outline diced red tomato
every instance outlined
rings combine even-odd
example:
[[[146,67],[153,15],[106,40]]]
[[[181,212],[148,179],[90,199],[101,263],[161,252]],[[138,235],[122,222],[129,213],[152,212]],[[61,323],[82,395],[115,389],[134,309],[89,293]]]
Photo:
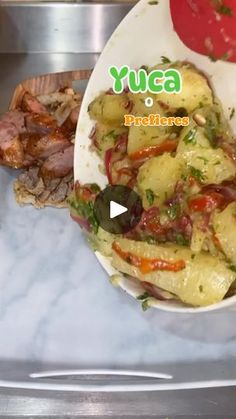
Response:
[[[235,0],[170,0],[171,14],[175,30],[184,44],[195,52],[210,56],[213,60],[220,59],[236,62],[236,4]]]
[[[225,201],[224,197],[220,194],[216,192],[211,192],[211,193],[204,195],[200,195],[190,198],[188,202],[188,206],[191,212],[212,212],[214,209],[222,207]]]

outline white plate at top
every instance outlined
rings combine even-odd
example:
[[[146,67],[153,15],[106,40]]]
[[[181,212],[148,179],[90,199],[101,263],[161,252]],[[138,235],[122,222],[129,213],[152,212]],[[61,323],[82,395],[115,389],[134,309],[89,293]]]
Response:
[[[90,144],[89,135],[94,125],[94,121],[89,120],[88,107],[92,100],[100,93],[112,87],[112,80],[108,70],[111,65],[121,66],[128,65],[135,70],[143,65],[153,66],[161,62],[161,56],[166,56],[172,60],[187,60],[193,63],[209,77],[215,90],[215,94],[222,101],[226,117],[229,117],[230,111],[236,104],[235,64],[221,61],[211,62],[209,58],[196,53],[187,48],[181,41],[173,29],[169,6],[169,0],[159,0],[158,5],[151,5],[149,0],[140,0],[138,4],[134,7],[117,28],[106,45],[98,61],[90,79],[84,96],[77,128],[75,145],[74,168],[75,179],[83,183],[96,182],[102,189],[107,183],[107,178],[100,172],[98,167],[101,161],[96,154],[89,151]],[[164,301],[158,301],[152,306],[166,311],[196,313],[215,310],[233,306],[236,302],[236,295],[212,306],[199,308],[187,307],[183,304]],[[138,289],[126,279],[122,277],[119,285],[127,292],[134,297],[140,294],[141,289]],[[97,257],[109,276],[117,272],[112,267],[109,259],[96,252]],[[236,133],[236,118],[233,118],[232,128]]]

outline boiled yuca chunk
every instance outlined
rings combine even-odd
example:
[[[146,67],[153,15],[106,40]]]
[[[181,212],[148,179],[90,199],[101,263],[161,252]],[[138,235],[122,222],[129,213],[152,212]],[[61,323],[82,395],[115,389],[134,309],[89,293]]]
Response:
[[[149,92],[145,93],[133,93],[129,92],[128,95],[129,100],[131,101],[133,105],[132,110],[132,114],[139,116],[148,116],[151,114],[158,114],[162,116],[164,116],[165,113],[163,109],[158,102],[159,98],[158,99],[159,94],[153,94]],[[151,97],[153,100],[153,104],[151,107],[147,107],[145,103],[145,100]]]
[[[89,106],[89,112],[90,118],[104,123],[105,124],[114,124],[114,126],[118,126],[123,125],[124,121],[124,115],[130,112],[127,110],[128,97],[126,93],[118,94],[120,95],[115,95],[103,93],[96,98]]]
[[[197,126],[192,120],[190,125],[182,130],[179,140],[179,143],[177,149],[177,156],[185,161],[186,165],[192,173],[198,175],[201,184],[220,184],[225,180],[233,178],[236,173],[236,165],[226,154],[221,148],[212,148],[212,147],[205,133],[204,128]]]
[[[158,95],[158,99],[166,105],[171,109],[176,109],[184,107],[189,114],[195,109],[199,107],[199,104],[206,105],[211,105],[213,102],[213,94],[211,88],[210,88],[206,78],[193,67],[195,66],[188,65],[184,65],[181,67],[177,67],[178,71],[179,71],[182,78],[182,91],[178,93],[169,94],[164,92]]]
[[[140,269],[125,260],[118,254],[116,250],[113,250],[112,264],[115,268],[123,273],[130,275],[139,279],[139,280],[148,282],[174,294],[187,304],[195,306],[206,306],[221,301],[234,281],[236,274],[230,270],[224,262],[206,253],[200,253],[194,256],[190,249],[174,245],[153,245],[143,242],[139,242],[126,239],[118,239],[114,242],[122,251],[136,256],[142,258],[151,260],[158,259],[169,262],[174,262],[185,261],[185,267],[177,272],[160,270],[156,270],[143,274]]]
[[[128,133],[128,129],[125,127],[119,126],[121,127],[114,127],[111,125],[104,124],[100,122],[99,121],[96,125],[95,137],[97,150],[103,158],[107,150],[111,148],[115,145],[118,138],[123,134],[124,134]]]
[[[157,127],[149,126],[145,127],[143,126],[132,126],[129,128],[128,145],[128,154],[131,155],[137,151],[141,150],[147,147],[155,145],[159,145],[168,138],[168,133],[169,129],[165,127]]]
[[[213,221],[213,225],[216,236],[220,243],[220,245],[227,258],[233,263],[236,264],[236,203],[230,203],[222,212],[214,214]]]
[[[177,182],[181,177],[182,172],[183,168],[183,164],[182,160],[176,157],[172,157],[168,152],[160,156],[151,158],[144,163],[139,170],[138,176],[137,178],[139,191],[141,192],[144,207],[147,208],[151,205],[159,205],[171,196],[174,192],[175,186]],[[154,199],[152,203],[149,202],[147,195],[147,191],[151,191]]]

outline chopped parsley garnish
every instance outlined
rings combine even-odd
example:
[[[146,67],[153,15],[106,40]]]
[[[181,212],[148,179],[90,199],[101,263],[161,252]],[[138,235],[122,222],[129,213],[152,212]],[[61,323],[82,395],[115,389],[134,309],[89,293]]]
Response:
[[[189,166],[191,175],[197,180],[201,183],[205,180],[205,176],[202,171],[192,166]]]
[[[174,115],[176,117],[181,117],[188,116],[188,113],[186,109],[187,108],[181,107],[179,108],[178,108]]]
[[[136,298],[137,300],[142,301],[143,301],[150,297],[151,296],[147,293],[149,292],[144,292],[146,293],[142,294]]]
[[[150,206],[153,205],[155,197],[154,193],[151,189],[147,189],[146,192],[146,197],[148,202]]]
[[[235,108],[232,108],[229,119],[231,120],[234,116],[235,114]]]
[[[180,214],[180,205],[177,203],[172,205],[167,209],[167,213],[168,217],[172,220],[175,220]]]
[[[187,179],[187,175],[185,174],[181,174],[181,179],[184,181],[188,180]]]
[[[92,230],[95,234],[98,232],[99,224],[94,212],[94,203],[89,201],[87,202],[81,199],[76,199],[78,200],[71,200],[70,203],[71,208],[73,208],[76,212],[78,216],[87,220],[92,229]]]
[[[220,15],[221,14],[231,17],[233,16],[233,12],[231,8],[225,4],[223,3],[217,7],[217,11]]]
[[[234,272],[236,273],[236,265],[232,265],[234,264],[230,265],[229,264],[229,269]]]
[[[150,308],[149,304],[149,300],[148,299],[142,302],[142,309],[144,312],[148,310]]]
[[[148,298],[149,300],[150,294],[149,296],[148,292],[145,292],[145,293],[141,295],[136,298],[137,300],[142,302],[142,307],[143,311],[147,311],[148,309],[149,307],[150,309]]]
[[[168,57],[164,56],[161,56],[161,60],[163,64],[167,64],[172,62],[171,61]]]
[[[183,234],[179,233],[176,236],[175,241],[176,239],[176,242],[178,245],[187,246],[189,245],[189,241],[185,238]]]
[[[159,3],[159,1],[157,0],[152,0],[147,3],[150,5],[158,5]]]
[[[202,160],[204,163],[205,166],[209,161],[208,159],[202,156],[198,156],[197,159]]]
[[[192,128],[185,136],[183,139],[184,143],[186,144],[190,144],[195,145],[196,143],[196,136],[197,130],[196,128]]]
[[[219,57],[214,56],[213,54],[209,54],[208,57],[212,62],[217,62],[218,60],[227,61],[230,57],[231,54],[228,52],[226,52]]]
[[[91,184],[89,185],[91,186],[89,186],[92,192],[97,193],[101,191],[100,187],[95,183]]]
[[[202,293],[203,291],[203,286],[201,285],[199,285],[199,292]]]
[[[208,57],[212,62],[215,62],[219,59],[212,54],[209,54]]]
[[[116,140],[117,136],[117,133],[116,135],[114,130],[112,131],[111,131],[102,137],[102,141],[105,141],[110,139],[115,140]]]
[[[206,136],[210,143],[212,147],[215,147],[215,140],[217,136],[217,131],[216,127],[210,118],[207,118],[206,120],[206,124],[204,126],[204,131]]]

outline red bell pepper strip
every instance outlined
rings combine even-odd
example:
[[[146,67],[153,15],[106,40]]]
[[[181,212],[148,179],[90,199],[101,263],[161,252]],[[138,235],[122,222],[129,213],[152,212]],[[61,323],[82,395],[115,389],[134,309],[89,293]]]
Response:
[[[170,262],[162,259],[157,258],[153,259],[145,258],[134,255],[130,252],[126,252],[122,250],[118,244],[115,241],[112,246],[113,250],[124,260],[128,263],[136,267],[138,267],[142,274],[147,274],[157,270],[164,271],[178,272],[186,267],[184,260],[179,260],[174,262]]]
[[[178,141],[174,140],[165,140],[164,142],[158,145],[153,145],[137,151],[131,154],[130,156],[131,160],[136,160],[153,157],[156,156],[163,154],[165,152],[172,152],[176,151],[178,143]]]

